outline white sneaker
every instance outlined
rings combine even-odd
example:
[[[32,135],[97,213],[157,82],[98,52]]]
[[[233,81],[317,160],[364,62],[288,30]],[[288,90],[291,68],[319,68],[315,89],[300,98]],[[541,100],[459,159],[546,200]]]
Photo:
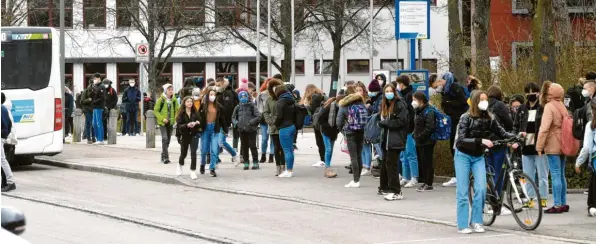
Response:
[[[98,141],[93,144],[97,145],[105,145],[105,142],[101,141]]]
[[[236,156],[232,156],[231,161],[234,162],[238,162],[239,163],[240,162],[239,157],[239,153],[237,153]]]
[[[589,208],[589,209],[588,211],[590,216],[592,217],[596,217],[596,208]]]
[[[411,177],[413,178],[403,187],[408,188],[409,188],[417,186],[418,183],[416,178],[415,177]]]
[[[117,136],[122,136],[122,133],[117,133]]]
[[[195,171],[191,171],[190,174],[191,179],[193,180],[197,179],[197,175],[196,175]]]
[[[344,186],[346,187],[344,188],[359,188],[360,186],[360,182],[356,182],[352,181],[350,182]]]
[[[371,175],[371,171],[368,169],[363,169],[361,173],[361,176],[367,176]]]
[[[483,226],[477,223],[473,223],[475,224],[472,224],[472,230],[477,233],[484,233],[485,231],[486,230],[482,227]]]
[[[409,182],[405,179],[401,179],[400,182],[400,186],[403,186]]]
[[[282,178],[291,178],[293,175],[293,173],[289,171],[285,171],[277,177]]]
[[[401,200],[403,199],[403,194],[401,191],[399,194],[391,193],[384,195],[384,199],[388,201]]]
[[[321,161],[319,161],[317,162],[313,164],[312,163],[312,167],[323,167],[325,166],[325,162]]]
[[[511,215],[512,213],[509,209],[503,206],[501,209],[500,215],[504,215],[503,216],[507,215]]]
[[[445,187],[449,187],[456,186],[457,181],[455,177],[452,177],[449,181],[442,184]]]
[[[466,228],[458,230],[458,233],[463,234],[470,234],[472,233],[472,229],[468,228]]]
[[[176,170],[176,175],[178,176],[182,175],[182,166],[178,164]]]
[[[140,136],[140,133],[137,133],[134,135],[139,136]]]

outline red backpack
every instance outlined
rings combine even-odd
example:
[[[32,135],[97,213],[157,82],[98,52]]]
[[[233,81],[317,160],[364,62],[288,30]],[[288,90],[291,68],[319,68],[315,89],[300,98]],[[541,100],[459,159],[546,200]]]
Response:
[[[574,122],[572,117],[569,114],[565,108],[561,108],[563,105],[560,103],[556,103],[555,106],[562,115],[563,116],[562,121],[561,151],[566,156],[577,156],[580,147],[579,142],[573,135],[573,126]]]

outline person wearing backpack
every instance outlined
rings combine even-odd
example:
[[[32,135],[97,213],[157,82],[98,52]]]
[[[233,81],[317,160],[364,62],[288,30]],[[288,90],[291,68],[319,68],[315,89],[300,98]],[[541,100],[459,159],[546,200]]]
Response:
[[[545,210],[545,213],[561,213],[569,211],[569,207],[566,203],[567,182],[565,176],[565,164],[561,157],[562,153],[562,127],[564,116],[566,116],[567,111],[562,101],[564,91],[561,85],[545,81],[543,85],[541,102],[544,107],[543,117],[542,118],[537,141],[536,146],[539,157],[545,152],[551,176],[554,205],[550,208]]]
[[[372,144],[365,139],[364,140],[364,141],[361,155],[362,159],[363,168],[361,172],[361,176],[366,176],[371,175],[372,153]],[[361,82],[359,80],[356,84],[355,91],[363,97],[364,101],[368,101],[368,92],[365,85]],[[367,116],[366,118],[367,122],[370,117],[370,111],[366,105],[365,106],[365,107],[367,111]]]
[[[418,188],[417,191],[422,192],[433,191],[434,169],[433,163],[434,149],[436,142],[432,137],[432,136],[435,131],[435,113],[428,103],[428,99],[424,93],[420,91],[413,93],[413,100],[411,104],[415,110],[414,129],[412,135],[416,143],[416,148],[418,153],[419,169],[419,176],[420,182],[424,184]]]
[[[337,128],[340,128],[346,139],[351,163],[351,167],[353,174],[353,180],[344,186],[347,188],[356,188],[360,187],[360,178],[362,170],[362,155],[364,139],[364,128],[366,124],[368,113],[364,104],[364,99],[360,94],[355,92],[355,88],[352,84],[346,90],[345,94],[346,96],[338,102],[339,108],[337,115],[336,122]]]
[[[547,202],[547,198],[549,193],[548,188],[549,183],[548,178],[548,165],[545,156],[539,156],[536,147],[537,136],[541,123],[543,108],[537,99],[540,97],[540,88],[535,82],[530,82],[525,85],[524,90],[527,102],[519,107],[513,127],[513,131],[516,135],[520,133],[525,137],[524,146],[521,153],[522,155],[522,166],[524,173],[532,177],[539,187],[539,192],[542,197],[541,202],[542,207],[546,208]],[[539,175],[537,179],[533,178],[536,174]],[[534,192],[529,192],[530,196],[533,196]]]
[[[321,90],[313,84],[307,84],[304,95],[301,99],[300,104],[304,105],[307,108],[308,114],[314,116],[325,100]],[[324,143],[321,131],[316,127],[314,127],[314,131],[317,148],[318,148],[319,159],[320,160],[311,165],[314,167],[325,167],[325,143]]]
[[[401,153],[400,157],[402,165],[402,174],[403,178],[399,183],[406,188],[415,187],[418,183],[419,172],[415,141],[412,136],[412,132],[414,128],[414,109],[412,106],[412,101],[413,89],[410,83],[411,81],[409,76],[405,75],[400,75],[396,80],[396,88],[399,94],[403,97],[408,109],[410,119],[407,124],[408,136],[407,135],[406,149]]]
[[[593,124],[594,118],[593,118],[587,123],[586,127],[583,140],[583,147],[577,157],[575,165],[575,169],[576,173],[581,174],[581,166],[587,161],[592,164],[591,170],[591,177],[588,190],[588,197],[587,201],[588,209],[588,215],[596,218],[596,159],[595,155],[596,151],[596,145],[595,141],[596,137],[596,124]],[[596,100],[592,100],[589,105],[592,112],[592,116],[596,115]]]
[[[232,119],[233,123],[240,133],[241,147],[241,155],[243,158],[244,166],[244,170],[249,170],[249,148],[252,155],[253,163],[252,169],[255,170],[259,169],[259,164],[256,143],[257,136],[256,134],[259,121],[261,116],[255,104],[250,101],[250,96],[247,91],[239,91],[238,95],[240,103],[233,111]]]
[[[278,99],[276,103],[276,112],[274,121],[274,125],[279,129],[279,134],[281,149],[283,149],[286,166],[286,170],[277,176],[281,178],[289,178],[293,177],[294,155],[294,145],[293,141],[296,133],[296,103],[292,94],[287,88],[286,85],[281,84],[274,87],[273,90]]]
[[[383,94],[381,91],[381,87],[378,79],[372,79],[368,86],[368,96],[369,98],[366,105],[369,111],[369,114],[373,115],[374,114],[379,113],[381,103],[383,99]],[[382,150],[379,142],[373,145],[375,153],[375,157],[378,163],[383,159]],[[370,170],[372,175],[377,178],[380,176],[380,165],[372,166]],[[379,77],[381,76],[376,76]]]
[[[168,150],[171,139],[172,132],[174,124],[176,120],[176,115],[180,107],[180,106],[174,96],[174,88],[170,83],[163,85],[163,93],[157,101],[153,111],[160,129],[160,133],[162,138],[162,145],[161,162],[165,164],[170,163]]]
[[[496,121],[507,131],[512,131],[513,121],[511,118],[509,110],[503,101],[503,94],[501,88],[496,85],[491,85],[487,91],[489,104],[488,111],[495,116]],[[499,147],[490,147],[490,152],[486,157],[488,165],[492,167],[494,171],[493,179],[496,184],[495,188],[496,192],[500,192],[502,188],[503,182],[498,183],[501,176],[501,170],[505,157],[507,146],[501,146]],[[505,139],[498,136],[500,135],[492,134],[489,139],[493,141]]]
[[[261,142],[260,146],[261,152],[261,156],[260,163],[265,163],[267,160],[266,156],[267,154],[267,149],[269,146],[269,158],[268,162],[273,164],[274,160],[275,148],[273,140],[274,139],[270,139],[269,127],[264,114],[265,108],[267,106],[267,102],[271,96],[267,90],[268,84],[271,79],[266,79],[263,83],[260,89],[260,93],[258,95],[256,99],[256,104],[258,109],[262,116],[261,123],[260,121]]]
[[[337,140],[338,135],[339,131],[337,127],[329,123],[329,121],[335,121],[336,118],[335,115],[330,113],[331,109],[336,109],[336,98],[331,97],[321,106],[320,113],[319,124],[321,132],[325,146],[325,168],[324,177],[329,178],[333,178],[337,177],[337,173],[331,169],[331,163],[335,141]]]
[[[276,150],[273,151],[276,165],[276,172],[275,176],[279,176],[283,172],[285,171],[285,158],[283,150],[281,146],[279,131],[278,127],[275,125],[275,121],[277,113],[277,98],[273,89],[275,87],[284,83],[281,80],[273,78],[267,82],[267,91],[269,94],[269,98],[265,102],[263,110],[263,115],[266,122],[268,126],[268,131],[272,141]]]

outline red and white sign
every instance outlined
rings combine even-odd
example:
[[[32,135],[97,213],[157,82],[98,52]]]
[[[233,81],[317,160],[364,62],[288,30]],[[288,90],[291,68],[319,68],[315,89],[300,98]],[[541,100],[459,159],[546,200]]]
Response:
[[[149,51],[148,44],[146,43],[139,43],[141,44],[136,44],[136,49],[135,47],[136,53],[136,62],[141,63],[145,63],[149,62]]]

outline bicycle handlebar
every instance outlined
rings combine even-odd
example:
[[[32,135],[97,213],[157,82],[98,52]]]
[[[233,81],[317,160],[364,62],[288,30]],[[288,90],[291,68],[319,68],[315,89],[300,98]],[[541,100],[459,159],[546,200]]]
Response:
[[[523,142],[523,138],[519,137],[513,137],[511,138],[502,140],[498,140],[492,141],[494,146],[499,146],[511,144],[515,143],[519,143]]]

